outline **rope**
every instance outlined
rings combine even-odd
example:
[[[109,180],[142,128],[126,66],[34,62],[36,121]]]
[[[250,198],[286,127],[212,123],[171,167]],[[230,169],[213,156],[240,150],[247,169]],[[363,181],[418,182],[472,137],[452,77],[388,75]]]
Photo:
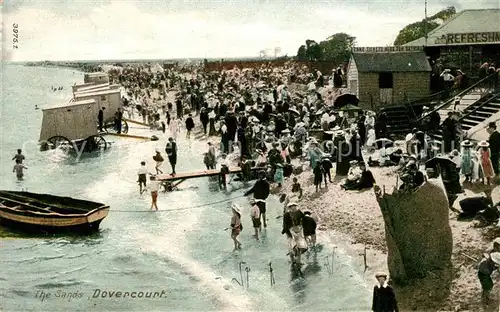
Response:
[[[238,196],[222,200],[209,203],[205,204],[196,205],[196,206],[185,207],[173,209],[162,210],[154,211],[157,212],[166,212],[177,211],[195,209],[204,207],[218,204],[234,200],[239,198],[246,197],[243,195],[239,196]],[[144,213],[149,213],[152,211],[150,210],[110,210],[110,212],[125,212]]]

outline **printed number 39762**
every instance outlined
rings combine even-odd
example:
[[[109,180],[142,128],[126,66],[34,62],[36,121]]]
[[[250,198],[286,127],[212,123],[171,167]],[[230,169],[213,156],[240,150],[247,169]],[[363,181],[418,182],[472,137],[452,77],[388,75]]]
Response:
[[[18,24],[14,23],[13,26],[13,47],[14,49],[18,49],[19,37],[19,29]]]

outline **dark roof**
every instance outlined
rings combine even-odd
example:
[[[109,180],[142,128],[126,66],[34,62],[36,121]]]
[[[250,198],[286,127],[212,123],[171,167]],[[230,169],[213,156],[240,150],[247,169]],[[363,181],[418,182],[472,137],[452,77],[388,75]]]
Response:
[[[431,72],[431,67],[427,58],[424,52],[376,52],[372,53],[360,52],[353,52],[353,56],[356,66],[358,72]]]

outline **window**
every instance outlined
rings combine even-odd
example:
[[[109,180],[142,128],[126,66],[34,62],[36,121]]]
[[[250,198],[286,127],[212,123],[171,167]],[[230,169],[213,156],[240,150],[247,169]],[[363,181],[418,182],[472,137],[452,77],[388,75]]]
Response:
[[[392,89],[393,87],[393,76],[392,72],[383,72],[379,73],[379,88],[382,89]]]
[[[106,96],[102,95],[104,96],[101,96],[101,101],[106,101]]]

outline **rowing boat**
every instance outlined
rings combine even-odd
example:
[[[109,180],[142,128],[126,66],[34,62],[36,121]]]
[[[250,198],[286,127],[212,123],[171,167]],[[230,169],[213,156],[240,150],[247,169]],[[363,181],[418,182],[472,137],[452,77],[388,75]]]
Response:
[[[79,233],[89,233],[97,231],[101,222],[108,214],[109,210],[109,206],[101,203],[77,199],[46,194],[41,194],[26,192],[10,191],[0,190],[0,223],[10,228],[26,232],[47,233],[58,233],[62,232]]]

